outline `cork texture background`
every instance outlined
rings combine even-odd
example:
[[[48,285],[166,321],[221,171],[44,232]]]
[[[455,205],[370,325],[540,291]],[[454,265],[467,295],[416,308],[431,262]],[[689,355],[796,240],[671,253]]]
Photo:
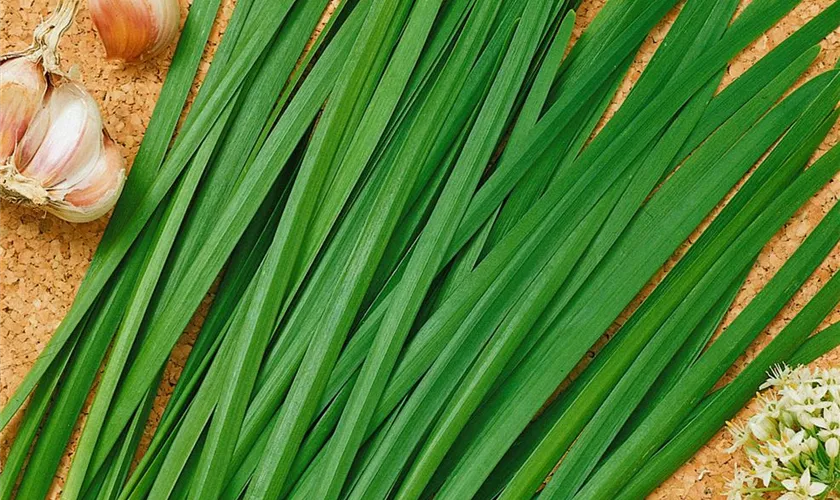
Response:
[[[106,224],[106,219],[74,225],[45,214],[2,202],[0,209],[0,406],[6,402],[28,371],[69,308]],[[85,85],[100,103],[106,126],[130,163],[136,153],[164,79],[173,49],[141,63],[127,64],[106,60],[83,1],[75,23],[62,40],[61,53],[65,68],[78,64]],[[723,324],[731,322],[782,265],[840,196],[839,175],[800,210],[764,249]],[[658,499],[687,499],[720,498],[736,464],[745,465],[745,458],[724,452],[731,442],[725,432],[721,432],[650,497]],[[0,0],[0,54],[21,49],[30,43],[31,32],[53,5],[52,0]],[[725,86],[834,0],[805,0],[791,13],[731,62],[724,80]],[[731,377],[779,332],[840,265],[840,249],[835,250],[726,377]],[[189,351],[209,297],[175,349],[166,371],[147,433],[154,427]],[[676,9],[650,34],[608,113],[615,112],[676,17]],[[822,51],[805,79],[831,68],[840,59],[840,34],[836,30],[822,44]],[[234,0],[225,0],[199,72],[203,75],[209,65],[207,61],[223,33],[225,21],[233,10]],[[602,6],[604,0],[584,0],[578,14],[576,37]],[[5,457],[18,424],[15,420],[0,436],[0,461]],[[72,454],[72,444],[53,483],[51,496],[59,496],[64,471]],[[840,140],[840,126],[835,126],[819,151],[819,155]],[[819,365],[840,365],[840,348],[817,361]],[[671,266],[669,262],[630,309],[635,306]],[[840,320],[840,308],[827,319],[826,325]],[[754,408],[749,405],[737,418],[746,418]],[[189,1],[182,0],[182,18],[186,15]],[[679,251],[683,252],[702,228]]]

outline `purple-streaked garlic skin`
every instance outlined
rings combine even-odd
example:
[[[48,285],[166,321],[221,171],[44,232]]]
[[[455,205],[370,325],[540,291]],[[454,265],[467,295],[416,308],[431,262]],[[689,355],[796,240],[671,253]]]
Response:
[[[14,154],[16,146],[28,128],[33,118],[40,108],[48,87],[46,75],[42,66],[37,62],[25,57],[16,57],[3,61],[0,65],[0,163],[4,163]]]
[[[177,36],[180,22],[180,9],[178,0],[89,0],[88,5],[92,19],[105,47],[107,58],[128,61],[133,61],[148,55],[156,54],[171,44]]]
[[[88,177],[66,189],[63,195],[64,201],[76,209],[67,213],[67,217],[74,217],[77,213],[85,219],[80,221],[93,220],[105,214],[114,206],[120,195],[125,182],[127,169],[119,147],[107,134],[103,133],[103,148],[100,155],[96,160]]]
[[[67,81],[49,89],[47,96],[18,143],[13,156],[5,165],[0,164],[0,191],[8,198],[41,207],[61,218],[73,222],[87,222],[102,216],[114,206],[120,194],[126,178],[126,165],[118,147],[105,131],[97,104],[91,95],[78,83]]]

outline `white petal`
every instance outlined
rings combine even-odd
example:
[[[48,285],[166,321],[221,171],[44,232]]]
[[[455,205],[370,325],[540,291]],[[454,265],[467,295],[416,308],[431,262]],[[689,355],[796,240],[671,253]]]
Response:
[[[815,482],[809,486],[808,491],[807,489],[809,495],[814,496],[818,495],[822,493],[827,489],[827,485],[819,482]]]
[[[798,485],[798,481],[795,479],[786,479],[782,481],[782,485],[788,490],[790,491],[794,491],[797,489]]]

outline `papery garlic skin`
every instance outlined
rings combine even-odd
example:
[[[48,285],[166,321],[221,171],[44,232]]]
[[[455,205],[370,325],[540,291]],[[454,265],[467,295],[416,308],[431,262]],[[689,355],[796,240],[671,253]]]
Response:
[[[177,37],[180,19],[180,9],[178,0],[89,0],[88,4],[92,19],[105,47],[107,58],[128,61],[135,60],[145,55],[153,55],[171,44]]]
[[[16,57],[0,62],[0,163],[4,162],[14,154],[16,145],[22,137],[39,108],[47,90],[47,81],[44,69],[38,62],[26,57]]]
[[[7,164],[0,166],[0,192],[7,198],[41,207],[61,218],[73,222],[87,222],[102,216],[115,205],[126,179],[126,166],[119,149],[104,130],[98,107],[91,95],[80,85],[74,82],[65,82],[49,91],[42,108],[36,113],[17,147],[14,155]]]

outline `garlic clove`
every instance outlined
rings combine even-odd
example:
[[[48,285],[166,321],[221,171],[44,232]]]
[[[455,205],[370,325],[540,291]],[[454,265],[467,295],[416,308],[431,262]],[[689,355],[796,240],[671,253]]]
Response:
[[[179,32],[180,22],[180,2],[177,0],[146,0],[150,2],[155,17],[158,21],[158,27],[155,40],[155,44],[149,49],[148,54],[152,55],[161,51],[167,47],[176,39]]]
[[[61,187],[62,183],[72,185],[84,176],[84,166],[95,161],[100,155],[102,122],[96,102],[84,88],[74,82],[67,82],[53,89],[48,96],[46,104],[36,116],[22,140],[19,153],[14,160],[19,173],[38,181],[45,188]]]
[[[100,217],[109,211],[115,204],[120,195],[125,182],[127,171],[125,162],[118,146],[103,132],[103,148],[100,156],[93,164],[87,177],[63,195],[63,203],[58,204],[50,210],[63,219],[75,222],[87,222]]]
[[[160,51],[172,43],[178,34],[180,18],[180,8],[178,0],[89,0],[88,4],[92,19],[105,47],[107,58],[128,61],[137,59],[144,55],[150,55]]]
[[[43,67],[37,62],[25,57],[16,57],[0,63],[0,163],[5,161],[14,154],[16,145],[23,136],[33,118],[39,109],[47,89],[47,80]]]

